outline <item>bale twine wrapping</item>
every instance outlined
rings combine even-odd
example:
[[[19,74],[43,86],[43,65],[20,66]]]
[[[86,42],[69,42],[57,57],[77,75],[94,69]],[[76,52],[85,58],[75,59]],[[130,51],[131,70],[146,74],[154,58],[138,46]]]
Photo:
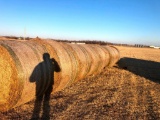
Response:
[[[14,107],[18,106],[27,102],[31,100],[36,96],[43,95],[52,82],[54,82],[53,87],[53,92],[61,90],[73,83],[90,75],[97,74],[107,65],[111,66],[118,60],[119,54],[117,49],[113,47],[106,47],[108,46],[103,47],[98,45],[75,45],[67,43],[68,44],[49,40],[33,40],[29,41],[0,41],[0,54],[1,52],[0,61],[0,69],[2,70],[0,73],[0,87],[1,85],[0,94],[0,111],[6,111]],[[58,72],[54,72],[54,74],[50,74],[49,67],[50,69],[50,59],[45,60],[44,62],[43,55],[47,53],[50,55],[50,58],[54,58],[58,65],[60,70]],[[49,79],[52,78],[54,79]]]

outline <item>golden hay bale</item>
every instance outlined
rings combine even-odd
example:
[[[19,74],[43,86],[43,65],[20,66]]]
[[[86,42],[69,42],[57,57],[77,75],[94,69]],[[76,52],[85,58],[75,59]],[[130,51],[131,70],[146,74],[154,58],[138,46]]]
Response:
[[[72,84],[77,78],[79,73],[79,69],[80,63],[79,65],[78,57],[75,50],[68,44],[64,43],[60,43],[66,51],[68,54],[69,58],[70,58],[68,62],[72,63],[71,64],[71,70],[67,72],[69,73],[70,72],[71,79],[70,79],[68,84],[66,85],[68,86]]]
[[[52,92],[58,91],[63,89],[68,86],[74,82],[84,78],[87,76],[100,73],[103,68],[108,65],[111,66],[117,62],[119,58],[119,53],[117,49],[113,47],[109,47],[107,46],[103,47],[98,45],[75,45],[67,43],[63,43],[49,40],[32,40],[28,41],[0,41],[0,54],[1,52],[0,61],[0,69],[2,70],[0,73],[0,87],[1,85],[0,94],[0,111],[5,111],[9,109],[17,106],[27,102],[34,98],[36,96],[42,96],[49,87],[53,88]],[[54,62],[54,66],[52,65]]]
[[[59,66],[61,71],[56,73],[55,71],[54,76],[54,81],[53,92],[61,90],[68,86],[72,83],[77,79],[78,72],[79,67],[79,63],[77,61],[77,55],[71,46],[67,44],[59,42],[57,42],[49,40],[35,40],[31,42],[35,42],[36,44],[40,44],[44,46],[50,54],[51,58],[54,58],[57,62]],[[84,78],[83,76],[82,78]]]
[[[108,66],[111,67],[120,59],[120,55],[119,51],[116,47],[112,46],[104,46],[105,49],[109,52],[110,58]]]
[[[65,47],[64,43],[57,42],[49,40],[44,41],[46,42],[52,46],[52,48],[53,46],[55,50],[57,55],[58,55],[59,61],[57,61],[59,65],[61,70],[60,73],[61,73],[60,78],[59,80],[56,80],[60,82],[59,85],[55,91],[61,90],[69,85],[73,78],[74,79],[75,77],[74,72],[77,72],[73,70],[77,69],[75,68],[76,66],[75,59],[73,58],[75,58],[73,54],[69,52],[69,49],[67,49],[67,44]],[[59,74],[58,72],[57,74]],[[72,65],[73,64],[75,65]]]
[[[4,54],[0,56],[0,64],[1,64],[4,71],[0,73],[0,77],[1,81],[0,82],[1,86],[5,86],[2,91],[0,91],[1,97],[0,95],[0,99],[4,101],[5,102],[0,102],[0,106],[4,106],[5,107],[0,107],[0,111],[8,110],[10,108],[14,106],[17,106],[24,103],[29,101],[33,98],[35,97],[35,93],[37,92],[37,93],[42,94],[48,84],[48,82],[44,81],[47,79],[45,75],[47,71],[46,67],[43,68],[43,72],[45,73],[41,73],[40,67],[38,68],[36,72],[37,72],[34,76],[33,75],[31,80],[30,81],[30,76],[31,76],[36,66],[38,66],[42,61],[43,63],[42,55],[47,52],[45,48],[37,44],[35,44],[28,42],[8,41],[6,41],[0,44],[0,54],[4,53]],[[41,80],[40,76],[43,74],[44,76],[44,80]],[[36,84],[31,84],[32,82],[37,84],[37,86],[34,85]],[[37,91],[35,92],[35,87],[37,87],[36,89]]]
[[[46,42],[48,40],[31,40],[30,42],[33,44],[39,44],[39,45],[44,47],[46,49],[47,53],[51,54],[50,55],[50,58],[53,59],[54,59],[54,63],[56,68],[55,67],[54,78],[53,83],[54,81],[53,92],[60,90],[58,89],[60,88],[58,88],[60,84],[62,78],[61,77],[62,72],[60,72],[61,70],[61,64],[60,59],[57,53],[58,53],[56,48],[55,46],[59,45],[59,43],[54,41],[52,41],[53,43],[53,47],[52,44],[50,44]],[[51,41],[50,39],[49,41]]]
[[[6,48],[7,47],[9,46],[7,46],[1,45],[0,50],[1,55],[0,56],[0,70],[1,68],[0,77],[0,88],[1,86],[0,93],[0,111],[7,110],[9,108],[10,108],[17,103],[17,96],[14,94],[17,94],[17,92],[21,92],[22,91],[18,91],[19,84],[20,84],[17,79],[18,79],[16,65],[14,59]],[[11,100],[16,99],[13,101]],[[10,89],[11,87],[12,89],[12,90]],[[17,87],[14,87],[15,86]],[[10,96],[11,95],[13,96]]]
[[[77,76],[75,80],[76,81],[77,81],[81,79],[85,78],[90,70],[91,66],[91,60],[90,62],[91,58],[91,57],[85,48],[79,45],[75,44],[74,45],[72,44],[67,44],[73,49],[75,53],[74,53],[76,57],[76,59],[75,59],[78,65],[77,64],[78,68],[78,70],[77,68],[78,72]]]
[[[73,48],[76,53],[78,57],[76,57],[77,61],[78,61],[77,63],[79,64],[80,68],[79,67],[80,72],[78,72],[78,77],[80,78],[84,78],[84,77],[89,75],[98,74],[107,64],[108,66],[109,60],[109,55],[108,51],[99,45],[90,45],[82,44],[84,45],[71,44],[67,44],[69,45]],[[86,73],[85,74],[85,75],[82,74]],[[84,73],[83,71],[84,69]]]
[[[98,63],[99,65],[98,70],[93,73],[96,74],[97,74],[101,72],[102,70],[102,68],[103,70],[105,66],[106,67],[108,65],[110,57],[109,59],[109,52],[101,46],[99,45],[93,45],[91,46],[95,49],[97,56],[98,54],[99,59]]]
[[[96,53],[95,49],[92,47],[88,45],[83,44],[79,46],[83,47],[85,50],[86,50],[90,57],[90,59],[87,59],[90,67],[90,71],[89,69],[87,76],[89,75],[93,75],[96,70],[97,70],[99,65],[98,64],[100,63],[98,63],[100,59],[99,58],[97,54]]]

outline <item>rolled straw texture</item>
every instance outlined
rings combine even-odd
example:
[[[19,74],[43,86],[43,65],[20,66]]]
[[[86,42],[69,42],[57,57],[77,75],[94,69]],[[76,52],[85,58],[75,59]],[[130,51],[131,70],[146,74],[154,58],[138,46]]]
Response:
[[[0,102],[0,111],[4,111],[29,101],[35,97],[35,84],[36,80],[40,80],[37,84],[37,93],[42,94],[48,83],[45,80],[46,75],[45,74],[47,71],[46,67],[43,68],[44,73],[41,73],[41,68],[39,68],[35,71],[37,72],[34,76],[32,80],[30,80],[30,77],[33,72],[35,68],[39,64],[43,61],[42,55],[47,52],[45,47],[41,45],[28,42],[12,41],[6,41],[2,43],[0,43],[0,53],[4,53],[0,57],[0,62],[3,72],[0,72],[0,83],[4,88],[1,89],[0,94],[0,100],[3,100],[3,102]],[[44,76],[44,80],[41,80],[40,76],[43,74]]]
[[[49,40],[31,40],[33,41],[29,41],[33,44],[37,44],[44,47],[46,49],[47,53],[51,54],[50,55],[50,58],[55,60],[53,61],[56,62],[56,67],[55,65],[56,69],[55,67],[56,71],[55,69],[56,72],[54,72],[54,77],[52,78],[54,78],[53,82],[54,80],[54,85],[53,92],[57,91],[60,89],[58,88],[61,82],[62,78],[62,74],[65,74],[65,72],[61,73],[63,72],[59,72],[61,71],[61,67],[63,66],[61,63],[60,59],[64,59],[59,57],[59,52],[63,53],[64,50],[63,49],[59,49],[59,46],[62,46],[57,42]],[[47,41],[51,41],[52,43],[53,44],[49,44]]]
[[[100,58],[95,60],[99,60],[98,63],[99,67],[98,65],[98,69],[93,73],[96,74],[97,74],[101,72],[102,70],[102,68],[103,70],[105,66],[106,67],[109,63],[110,55],[109,57],[109,52],[105,49],[99,45],[92,45],[91,48],[92,46],[95,50],[97,55],[98,58]]]
[[[112,46],[104,46],[105,49],[109,52],[110,58],[108,66],[110,67],[114,66],[116,62],[120,59],[120,55],[119,51],[116,47]]]
[[[58,91],[63,89],[71,84],[88,76],[91,75],[100,73],[104,67],[108,66],[112,66],[119,58],[119,53],[117,49],[113,47],[104,46],[104,47],[97,45],[75,45],[67,43],[63,43],[50,40],[33,40],[29,41],[0,41],[0,54],[1,52],[0,61],[0,70],[1,68],[0,77],[0,87],[1,85],[0,94],[0,111],[6,111],[14,107],[18,106],[27,102],[31,100],[36,96],[43,95],[44,93],[51,84],[54,83],[52,92]],[[51,60],[54,59],[53,63],[58,65],[57,69],[54,65],[54,74],[50,73]],[[43,55],[47,53],[50,55],[50,59],[45,60],[44,62]]]
[[[97,53],[96,52],[94,48],[88,45],[82,44],[83,45],[79,45],[86,50],[90,57],[91,58],[87,59],[89,61],[90,69],[87,74],[87,76],[94,74],[97,69],[98,71],[98,66],[100,65],[98,65],[100,60]]]
[[[79,45],[75,44],[69,44],[68,42],[68,44],[72,49],[75,53],[77,65],[78,63],[78,70],[77,68],[78,72],[77,76],[75,80],[76,81],[80,80],[87,76],[88,72],[90,71],[91,65],[91,56],[85,48]]]
[[[60,72],[57,73],[57,74],[61,73],[60,74],[59,80],[55,80],[54,82],[59,81],[59,84],[55,91],[58,91],[63,89],[68,86],[69,86],[70,82],[74,79],[75,79],[77,71],[76,69],[77,65],[75,59],[74,53],[72,52],[71,51],[67,45],[63,43],[53,41],[49,40],[46,40],[45,42],[51,45],[55,50],[58,56],[59,60],[57,61],[60,68]],[[54,90],[54,87],[53,88]]]

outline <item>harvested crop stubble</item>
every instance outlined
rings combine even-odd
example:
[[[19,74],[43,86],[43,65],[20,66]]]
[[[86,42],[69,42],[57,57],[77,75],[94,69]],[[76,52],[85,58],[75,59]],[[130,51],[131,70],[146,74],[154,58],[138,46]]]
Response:
[[[52,92],[58,91],[63,89],[68,86],[74,82],[84,78],[90,75],[97,74],[106,66],[107,66],[110,61],[109,65],[113,65],[114,63],[118,61],[119,54],[116,48],[105,47],[94,45],[73,45],[68,43],[64,43],[48,40],[33,40],[29,41],[0,41],[0,69],[4,71],[0,71],[0,87],[1,85],[0,94],[0,111],[5,111],[17,106],[18,106],[31,100],[36,96],[43,95],[49,86],[54,82]],[[54,74],[50,73],[51,60],[55,60],[52,62],[56,65],[54,69]],[[51,56],[45,62],[44,56],[46,53]],[[56,70],[57,65],[59,68],[59,70]],[[111,58],[109,58],[109,53],[110,55]]]

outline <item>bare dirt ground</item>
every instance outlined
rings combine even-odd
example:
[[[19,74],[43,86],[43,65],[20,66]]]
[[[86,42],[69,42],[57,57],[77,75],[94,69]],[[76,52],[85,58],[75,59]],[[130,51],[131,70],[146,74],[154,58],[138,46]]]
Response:
[[[50,101],[43,102],[43,104],[38,104],[37,111],[34,111],[36,105],[34,100],[23,105],[13,109],[7,112],[0,113],[0,119],[23,119],[39,119],[64,120],[82,120],[87,119],[92,120],[125,119],[129,120],[130,119],[146,120],[151,119],[160,119],[160,50],[158,49],[144,48],[120,47],[116,46],[120,51],[121,57],[122,59],[115,66],[110,68],[106,68],[98,75],[89,77],[71,85],[71,86],[61,91],[51,95]]]

